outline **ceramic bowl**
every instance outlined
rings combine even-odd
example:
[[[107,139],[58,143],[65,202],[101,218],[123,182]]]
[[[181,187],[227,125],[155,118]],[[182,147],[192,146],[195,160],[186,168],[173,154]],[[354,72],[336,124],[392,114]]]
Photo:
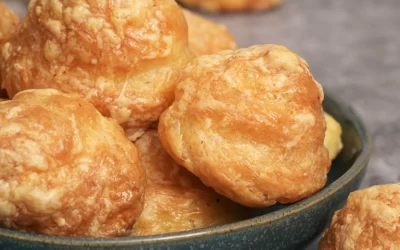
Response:
[[[143,237],[100,239],[51,237],[18,232],[4,229],[0,229],[0,249],[9,250],[47,249],[56,250],[61,249],[65,250],[102,249],[108,250],[113,249],[125,250],[148,249],[264,249],[284,250],[302,249],[323,230],[335,209],[344,202],[350,193],[358,188],[365,173],[372,149],[370,137],[364,124],[356,113],[345,103],[327,93],[325,98],[324,105],[325,110],[338,120],[343,128],[343,140],[344,148],[332,165],[327,184],[322,190],[311,197],[291,205],[278,205],[262,210],[254,210],[254,218],[235,223],[198,230],[179,233]]]

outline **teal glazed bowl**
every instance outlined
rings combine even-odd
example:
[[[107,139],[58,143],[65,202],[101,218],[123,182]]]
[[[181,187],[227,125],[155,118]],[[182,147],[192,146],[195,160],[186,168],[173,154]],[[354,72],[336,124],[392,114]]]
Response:
[[[351,191],[358,189],[365,173],[372,149],[371,139],[363,122],[353,109],[338,99],[327,93],[325,98],[324,105],[325,110],[341,123],[343,130],[342,137],[344,148],[332,165],[327,184],[321,191],[306,199],[291,205],[279,205],[261,210],[254,210],[253,218],[235,223],[198,230],[170,234],[142,237],[99,239],[52,237],[18,232],[0,228],[0,250],[26,250],[30,249],[65,250],[102,249],[106,250],[115,249],[121,250],[152,249],[243,249],[262,249],[285,250],[302,249],[323,231],[333,213],[346,199]]]

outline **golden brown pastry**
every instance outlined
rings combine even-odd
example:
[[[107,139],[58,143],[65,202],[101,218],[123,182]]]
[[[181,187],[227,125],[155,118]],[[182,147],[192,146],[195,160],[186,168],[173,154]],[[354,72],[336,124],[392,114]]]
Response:
[[[99,237],[119,236],[127,234],[142,210],[145,181],[145,172],[140,165],[139,154],[136,148],[126,137],[121,127],[113,120],[104,117],[89,103],[75,96],[64,94],[52,89],[26,90],[16,95],[12,101],[0,103],[0,226],[18,230],[49,235]]]
[[[185,189],[179,186],[158,184],[154,183],[147,186],[146,191],[146,198],[143,211],[132,231],[132,236],[138,236],[153,235],[199,229],[217,225],[221,225],[241,220],[246,218],[241,210],[245,210],[224,197],[215,193],[212,189],[208,189],[204,187]]]
[[[325,112],[324,114],[326,123],[326,130],[324,142],[325,147],[328,149],[329,155],[330,160],[334,160],[340,152],[342,150],[343,146],[341,137],[342,133],[342,128],[340,124],[329,114]]]
[[[7,40],[12,33],[16,25],[19,21],[19,17],[11,10],[9,9],[7,5],[1,2],[0,3],[0,54],[1,52],[2,46],[5,41]],[[1,70],[0,72],[0,87],[3,88],[3,86],[1,78]],[[0,69],[3,65],[3,61],[0,56]]]
[[[129,0],[115,1],[70,0],[60,1],[41,0],[30,2],[28,15],[17,27],[17,31],[10,41],[4,45],[3,56],[7,65],[2,69],[5,87],[10,97],[25,89],[50,87],[69,93],[77,93],[91,103],[105,116],[113,118],[126,129],[133,129],[133,134],[157,120],[164,109],[170,105],[174,97],[173,90],[179,73],[191,58],[191,54],[188,44],[187,24],[181,9],[174,0],[134,1]]]
[[[314,80],[305,61],[285,47],[277,45],[260,45],[234,51],[224,51],[214,55],[197,57],[187,66],[175,91],[176,100],[161,116],[158,127],[161,141],[167,152],[180,164],[199,177],[207,185],[229,198],[243,205],[251,207],[266,207],[277,203],[291,203],[312,195],[324,186],[331,163],[324,145],[325,123],[322,107],[323,95],[322,87]]]
[[[141,162],[146,171],[148,183],[145,193],[145,203],[143,211],[132,231],[132,235],[150,235],[177,232],[208,227],[211,226],[225,224],[244,219],[248,214],[246,209],[218,194],[213,190],[205,186],[198,178],[182,167],[176,164],[161,146],[156,130],[150,130],[137,140],[136,144],[141,154]]]
[[[257,11],[269,9],[277,6],[281,4],[282,0],[177,0],[181,3],[188,7],[200,9],[205,11],[214,12],[227,12],[248,11],[252,11],[257,10]]]
[[[320,245],[320,250],[374,250],[381,249],[386,250],[399,249],[400,245],[400,184],[390,184],[386,185],[376,186],[354,192],[349,197],[347,203],[343,209],[336,212],[333,217],[330,227],[325,233]]]
[[[158,134],[156,129],[150,129],[135,142],[141,156],[140,159],[142,167],[145,169],[147,180],[147,184],[149,185],[153,183],[158,184],[173,185],[186,188],[190,188],[196,186],[204,186],[198,178],[184,168],[175,163],[173,159],[165,152],[159,140]]]
[[[9,9],[7,5],[1,2],[0,3],[0,44],[1,44],[8,38],[19,21],[19,18],[13,11]]]
[[[189,34],[189,45],[196,55],[200,55],[213,54],[223,50],[232,50],[237,48],[236,42],[234,40],[232,36],[228,31],[225,26],[215,23],[207,19],[188,10],[183,9],[184,14],[188,24]]]

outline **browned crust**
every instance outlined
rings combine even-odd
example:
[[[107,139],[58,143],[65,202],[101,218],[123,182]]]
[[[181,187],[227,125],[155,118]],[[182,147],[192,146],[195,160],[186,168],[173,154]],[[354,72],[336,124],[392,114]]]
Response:
[[[320,244],[319,250],[333,250],[384,249],[397,249],[400,245],[400,184],[389,184],[385,185],[375,186],[362,190],[351,193],[344,208],[336,212],[333,217],[332,221]]]
[[[10,9],[9,9],[7,5],[1,2],[0,3],[0,44],[2,44],[12,33],[15,27],[19,21],[19,18],[16,13],[15,13]]]
[[[188,10],[184,9],[184,14],[188,24],[189,34],[189,43],[190,47],[196,55],[202,55],[213,54],[223,50],[232,50],[237,48],[237,44],[225,26],[215,23],[203,17]]]
[[[76,93],[94,105],[103,115],[113,118],[125,128],[145,127],[158,119],[161,113],[174,100],[173,91],[179,72],[187,63],[191,57],[188,46],[187,24],[181,9],[174,0],[134,1],[129,0],[115,1],[110,0],[102,1],[83,0],[69,1],[58,1],[43,0],[39,1],[31,1],[28,14],[18,26],[15,35],[4,45],[2,54],[5,64],[1,71],[3,75],[4,85],[11,98],[21,90],[35,88],[53,88],[69,93]]]
[[[161,116],[158,128],[162,144],[168,153],[180,164],[199,177],[207,185],[212,187],[218,192],[243,205],[254,207],[264,207],[278,203],[288,203],[297,201],[313,194],[324,186],[331,163],[324,145],[325,128],[324,115],[322,108],[323,92],[321,87],[313,78],[305,61],[283,46],[273,45],[260,45],[233,51],[225,51],[214,55],[198,57],[187,66],[175,93],[176,100]]]
[[[184,168],[175,163],[173,159],[166,153],[161,144],[156,130],[149,130],[135,142],[140,152],[141,156],[141,164],[145,168],[148,184],[145,193],[145,203],[143,211],[132,231],[132,235],[150,235],[177,232],[198,229],[216,225],[226,224],[247,218],[249,214],[247,209],[237,204],[218,194],[212,189],[207,187],[195,176]]]
[[[139,160],[139,154],[135,146],[125,137],[124,132],[113,120],[104,117],[89,103],[75,96],[63,94],[55,90],[44,89],[42,90],[26,90],[16,95],[13,100],[0,103],[0,224],[7,228],[49,235],[95,237],[113,237],[127,234],[142,210],[145,181],[145,174]]]

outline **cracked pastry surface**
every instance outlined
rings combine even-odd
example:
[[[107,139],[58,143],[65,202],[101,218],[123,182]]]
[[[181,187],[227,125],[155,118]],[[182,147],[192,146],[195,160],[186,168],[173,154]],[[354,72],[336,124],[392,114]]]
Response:
[[[3,48],[2,55],[7,65],[1,70],[5,86],[10,97],[22,90],[36,88],[54,88],[67,93],[76,93],[91,103],[105,116],[113,118],[126,129],[147,127],[154,121],[158,120],[161,113],[174,100],[173,91],[179,71],[185,66],[192,56],[188,46],[187,24],[181,9],[174,0],[149,0],[135,1],[127,0],[117,1],[107,0],[103,1],[81,0],[44,0],[36,1],[30,1],[28,14],[17,27],[17,32]]]
[[[148,182],[145,193],[145,203],[143,211],[134,227],[132,231],[132,235],[151,235],[184,231],[208,227],[210,226],[226,224],[246,218],[247,210],[239,205],[218,194],[212,189],[207,187],[195,176],[184,168],[175,163],[171,157],[166,153],[162,147],[156,130],[150,130],[135,142],[141,154],[141,162],[146,171],[147,179]]]
[[[188,27],[189,41],[189,45],[196,55],[202,55],[213,54],[223,50],[232,50],[237,48],[237,44],[225,26],[216,23],[190,11],[186,9],[183,9],[184,14],[187,21]]]
[[[68,95],[52,89],[28,90],[19,93],[10,101],[0,103],[0,225],[7,228],[48,235],[65,236],[110,237],[128,234],[136,219],[142,210],[145,181],[145,171],[140,165],[138,149],[126,138],[122,128],[113,120],[104,117],[89,103],[74,95]]]
[[[321,250],[352,250],[361,249],[365,250],[388,249],[397,249],[400,245],[400,184],[388,184],[386,185],[374,186],[369,188],[351,193],[344,208],[335,213],[328,229],[324,235],[319,248]]]
[[[204,183],[232,200],[249,207],[265,207],[278,203],[291,203],[312,195],[324,186],[331,163],[324,145],[325,125],[322,107],[323,95],[322,87],[314,80],[307,64],[304,60],[283,46],[275,45],[259,45],[233,51],[223,51],[214,55],[202,56],[195,59],[187,66],[175,91],[175,101],[161,116],[158,129],[162,145],[178,164],[186,168],[200,178]]]
[[[338,156],[343,147],[342,139],[341,138],[342,132],[342,128],[340,124],[329,114],[325,112],[324,114],[326,125],[326,130],[324,142],[325,147],[328,149],[330,159],[333,160]]]
[[[205,11],[214,12],[229,12],[246,11],[259,10],[257,11],[269,9],[277,6],[281,4],[282,0],[177,0],[182,4],[188,7],[200,9]]]

